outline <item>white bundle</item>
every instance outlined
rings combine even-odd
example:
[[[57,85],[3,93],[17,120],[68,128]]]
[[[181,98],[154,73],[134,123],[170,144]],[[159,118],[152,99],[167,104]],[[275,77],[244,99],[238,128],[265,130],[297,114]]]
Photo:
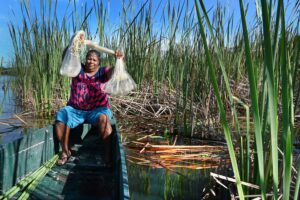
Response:
[[[108,54],[115,55],[115,51],[109,49],[104,47],[102,47],[93,42],[94,41],[89,40],[85,40],[84,42],[87,46],[96,50],[100,52],[106,53]]]
[[[117,59],[113,74],[112,75],[111,79],[107,82],[104,88],[105,91],[113,95],[126,95],[131,91],[136,88],[136,84],[129,74],[127,73],[124,61],[122,60],[124,59]]]
[[[70,42],[63,58],[62,64],[60,70],[60,74],[63,75],[70,77],[74,77],[78,75],[81,69],[80,54],[84,47],[84,41],[85,35],[84,31],[79,31],[75,33]]]

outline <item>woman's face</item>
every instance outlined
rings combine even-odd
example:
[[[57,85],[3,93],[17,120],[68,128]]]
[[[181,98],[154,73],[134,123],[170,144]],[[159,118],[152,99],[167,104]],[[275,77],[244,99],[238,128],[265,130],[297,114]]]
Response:
[[[98,70],[99,66],[99,60],[98,56],[94,53],[89,54],[86,58],[85,69],[88,72],[94,72]]]

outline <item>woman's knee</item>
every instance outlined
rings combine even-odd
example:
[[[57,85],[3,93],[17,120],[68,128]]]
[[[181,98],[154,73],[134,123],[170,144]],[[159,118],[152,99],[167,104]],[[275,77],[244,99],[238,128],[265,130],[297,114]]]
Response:
[[[56,130],[63,131],[64,131],[66,126],[64,122],[59,121],[55,121],[55,126]]]
[[[64,108],[66,107],[62,108],[58,111],[56,112],[55,117],[55,122],[56,126],[57,124],[61,124],[62,123],[64,125],[66,125],[68,121],[68,112],[66,108]]]
[[[108,119],[107,115],[103,114],[101,114],[98,118],[98,124],[102,126],[105,125],[106,125],[107,121],[108,123]]]

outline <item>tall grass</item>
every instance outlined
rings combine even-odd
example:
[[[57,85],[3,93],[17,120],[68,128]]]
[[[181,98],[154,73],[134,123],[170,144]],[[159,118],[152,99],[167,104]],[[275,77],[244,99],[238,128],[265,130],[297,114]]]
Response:
[[[290,188],[292,163],[292,152],[293,146],[292,137],[294,122],[293,81],[292,77],[293,73],[290,65],[293,59],[288,54],[287,41],[289,39],[286,34],[284,2],[279,0],[276,5],[271,1],[262,0],[258,7],[261,6],[262,16],[262,23],[258,28],[260,32],[259,37],[252,40],[249,36],[249,30],[247,26],[246,16],[243,1],[240,0],[240,10],[243,32],[243,41],[245,56],[245,64],[247,71],[250,90],[251,106],[254,123],[255,144],[256,148],[255,154],[255,160],[252,164],[255,170],[249,181],[259,182],[262,199],[266,199],[267,194],[273,190],[272,194],[274,199],[279,198],[278,189],[280,188],[279,193],[283,195],[283,199],[288,199],[291,192]],[[210,27],[210,20],[207,16],[206,8],[201,0],[195,1],[199,24],[202,31],[202,40],[207,42],[209,36],[213,40],[217,40],[217,37]],[[237,182],[238,193],[240,198],[244,199],[244,190],[241,186],[239,173],[242,169],[238,170],[236,166],[236,160],[232,142],[230,138],[232,134],[228,129],[228,125],[224,117],[223,127],[225,136],[231,157],[234,172]],[[206,55],[208,64],[213,72],[211,74],[211,81],[214,86],[214,90],[216,94],[221,92],[217,86],[214,79],[216,75],[215,71],[218,67],[218,65],[212,63],[209,59],[213,54],[206,49]],[[221,48],[215,45],[215,51],[219,60],[219,65],[224,70],[222,62],[225,59],[218,53]],[[284,148],[284,158],[282,163],[278,157],[278,148]],[[279,188],[279,166],[283,173],[282,185]],[[218,100],[219,109],[220,113],[224,113],[223,102]],[[208,28],[203,26],[204,20],[210,30],[210,36],[203,33]],[[277,11],[274,18],[271,14],[273,5],[277,7]],[[282,130],[279,135],[279,118],[282,118]],[[254,57],[253,52],[262,53],[263,57]],[[231,96],[231,91],[229,88],[224,94]],[[279,114],[278,106],[281,106],[282,114]],[[228,77],[224,75],[224,81],[228,82]],[[277,97],[281,93],[281,102]],[[282,145],[278,145],[278,141],[283,141]],[[245,156],[241,163],[246,163]],[[235,114],[236,112],[233,106],[231,109]],[[198,4],[199,2],[201,6],[201,12]],[[261,69],[257,67],[261,65]],[[293,24],[290,25],[295,28]],[[259,100],[261,101],[259,106]]]
[[[67,99],[68,96],[69,80],[59,75],[59,69],[61,61],[62,50],[65,48],[69,41],[71,34],[85,26],[86,19],[90,13],[85,6],[83,9],[84,16],[77,17],[77,13],[72,15],[72,29],[70,28],[69,17],[66,13],[61,22],[57,17],[57,1],[52,2],[40,1],[40,13],[32,12],[31,11],[32,6],[29,1],[21,1],[20,5],[22,18],[22,24],[20,27],[12,21],[9,25],[9,29],[15,53],[14,64],[17,76],[14,89],[17,91],[18,96],[24,101],[24,105],[32,106],[39,113],[49,115],[54,108],[53,105],[58,104],[57,99]],[[88,28],[85,29],[88,33]]]
[[[235,19],[233,13],[228,13],[227,9],[218,4],[208,12],[202,0],[162,1],[156,6],[152,0],[134,3],[130,1],[119,1],[122,6],[118,26],[110,24],[109,13],[103,2],[94,0],[92,9],[85,4],[79,10],[76,1],[70,1],[67,11],[62,20],[58,19],[56,13],[58,1],[40,1],[41,14],[30,13],[29,4],[21,3],[23,25],[20,26],[11,22],[9,28],[15,52],[15,65],[19,75],[15,87],[21,98],[31,102],[39,112],[51,114],[57,99],[67,100],[70,79],[58,75],[62,51],[75,31],[82,29],[87,33],[88,38],[98,40],[101,45],[114,49],[120,48],[125,52],[127,69],[139,86],[138,90],[142,90],[146,83],[151,86],[158,100],[161,89],[168,88],[176,93],[175,101],[176,109],[174,122],[179,133],[191,136],[198,125],[215,126],[209,119],[213,118],[222,125],[229,150],[240,199],[249,194],[255,194],[259,192],[242,187],[241,181],[251,182],[260,185],[260,194],[264,200],[270,192],[275,199],[282,194],[286,200],[293,191],[290,189],[295,113],[299,112],[298,106],[300,93],[299,80],[300,41],[299,36],[299,1],[295,1],[290,20],[286,19],[285,1],[257,1],[258,15],[249,22],[243,1],[239,1],[240,19]],[[278,148],[284,150],[283,162],[278,154]],[[104,62],[112,63],[114,59],[109,57]],[[242,119],[246,114],[246,124]],[[239,90],[241,85],[246,92]],[[296,199],[298,191],[294,192]],[[248,25],[255,24],[254,28]]]
[[[166,85],[171,89],[177,89],[178,115],[176,123],[180,124],[184,122],[187,135],[197,119],[194,115],[187,111],[193,107],[193,102],[208,98],[210,89],[207,83],[208,71],[204,64],[204,59],[197,53],[201,48],[202,43],[198,38],[198,34],[190,7],[190,1],[183,1],[173,5],[171,1],[167,1],[165,5],[161,4],[162,12],[158,12],[159,7],[154,7],[152,1],[148,0],[137,6],[129,2],[122,2],[123,7],[120,19],[120,25],[114,28],[109,22],[107,15],[108,11],[103,5],[103,1],[93,1],[93,9],[89,9],[85,4],[80,11],[76,9],[76,1],[70,1],[68,8],[74,8],[71,13],[67,11],[62,21],[56,17],[57,1],[40,1],[41,17],[36,14],[30,13],[29,4],[21,3],[23,24],[20,26],[11,22],[9,27],[15,51],[15,66],[20,75],[17,80],[16,87],[20,87],[19,93],[22,99],[32,103],[36,110],[50,112],[55,98],[67,99],[69,80],[58,75],[61,59],[61,53],[73,33],[79,29],[84,29],[90,39],[97,39],[101,45],[114,49],[121,48],[125,51],[128,70],[140,87],[146,82],[151,82],[157,94],[162,85]],[[90,23],[92,18],[97,21],[97,30],[92,33],[91,28],[95,25]],[[161,30],[155,27],[157,18],[162,19]],[[205,78],[201,80],[197,79],[204,74]],[[114,61],[109,57],[108,62]],[[193,52],[194,56],[188,56]],[[112,29],[107,32],[108,27]],[[184,117],[180,118],[183,112]],[[83,13],[81,17],[78,13]]]

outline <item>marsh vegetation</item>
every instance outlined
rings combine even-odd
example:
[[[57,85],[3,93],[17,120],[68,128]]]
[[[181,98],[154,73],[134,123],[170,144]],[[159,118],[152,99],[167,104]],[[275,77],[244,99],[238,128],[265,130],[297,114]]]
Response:
[[[157,119],[165,116],[161,135],[178,135],[186,137],[215,138],[226,142],[234,175],[236,191],[231,191],[234,196],[243,199],[247,197],[297,199],[299,187],[299,162],[293,152],[299,137],[297,130],[298,124],[300,89],[299,85],[300,49],[299,17],[300,1],[270,1],[264,0],[256,1],[257,14],[250,19],[247,14],[248,5],[239,0],[239,18],[219,3],[212,8],[206,8],[202,0],[189,1],[162,1],[155,7],[152,0],[147,0],[138,5],[123,1],[119,25],[113,26],[110,22],[107,9],[101,1],[93,0],[93,6],[89,7],[84,3],[79,9],[75,1],[69,1],[69,8],[62,19],[57,18],[57,1],[40,1],[41,10],[39,14],[30,11],[30,1],[20,1],[22,25],[11,22],[9,28],[14,48],[14,67],[17,75],[13,87],[23,106],[33,108],[36,116],[52,116],[57,109],[66,103],[68,97],[70,80],[59,74],[62,51],[75,31],[83,29],[90,39],[96,39],[100,45],[113,49],[121,49],[125,52],[127,69],[138,85],[137,90],[124,97],[112,97],[113,108],[116,115],[124,117],[135,116]],[[114,58],[103,56],[102,64],[113,64]],[[96,21],[96,31],[91,21]],[[254,188],[244,183],[251,183]]]

